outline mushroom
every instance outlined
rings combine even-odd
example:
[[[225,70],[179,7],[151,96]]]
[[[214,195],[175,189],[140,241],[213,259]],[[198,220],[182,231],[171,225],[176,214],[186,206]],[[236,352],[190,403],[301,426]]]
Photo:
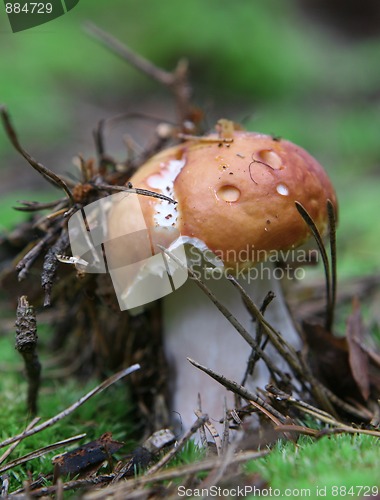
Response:
[[[226,273],[235,274],[254,300],[259,305],[270,290],[276,295],[266,314],[268,321],[297,349],[301,343],[281,293],[280,273],[276,271],[273,262],[287,256],[310,239],[310,231],[296,209],[295,202],[301,203],[309,213],[322,235],[326,233],[328,222],[326,203],[328,199],[337,207],[335,192],[327,175],[319,163],[303,149],[288,141],[257,133],[237,130],[228,121],[221,121],[217,132],[200,138],[191,138],[154,156],[134,174],[130,180],[134,186],[170,196],[177,201],[176,206],[165,200],[140,196],[140,205],[151,239],[156,231],[163,232],[161,241],[169,248],[176,248],[177,240],[186,244],[189,263],[197,271],[202,270],[202,277],[217,297],[246,328],[252,330],[252,320],[237,292],[225,278]],[[215,422],[223,417],[225,400],[230,408],[233,403],[232,393],[186,361],[188,357],[239,383],[243,380],[251,348],[192,280],[188,280],[183,286],[163,299],[164,347],[170,369],[171,409],[179,418],[183,430],[189,429],[195,419],[194,411],[198,406],[198,394],[201,394],[202,408]],[[109,241],[125,230],[139,229],[125,198],[113,205],[108,218]],[[269,375],[264,363],[259,363],[249,381],[249,387],[264,387],[269,381]],[[108,264],[121,259],[127,250],[122,244],[113,246],[112,256],[107,254]],[[179,240],[174,237],[170,230],[177,230],[181,236]],[[139,242],[132,251],[138,254]],[[276,352],[267,351],[276,359]]]

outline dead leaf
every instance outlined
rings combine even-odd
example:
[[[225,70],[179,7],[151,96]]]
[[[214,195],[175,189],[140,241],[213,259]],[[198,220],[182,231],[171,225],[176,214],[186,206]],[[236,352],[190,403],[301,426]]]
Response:
[[[364,400],[361,390],[353,376],[349,360],[349,346],[346,338],[339,338],[335,337],[320,324],[316,323],[310,323],[305,321],[302,323],[307,355],[311,369],[316,377],[341,399],[351,400],[355,400],[363,404]]]
[[[124,443],[112,440],[112,434],[109,432],[104,434],[98,439],[75,449],[75,450],[63,454],[53,458],[54,470],[54,479],[56,480],[58,477],[68,475],[72,476],[76,475],[80,475],[95,467],[108,459],[122,447]]]
[[[352,375],[365,401],[369,399],[370,392],[369,367],[368,362],[368,356],[361,347],[364,340],[364,327],[361,313],[359,300],[355,297],[352,304],[353,308],[351,315],[347,318],[346,336],[349,354],[349,362]]]

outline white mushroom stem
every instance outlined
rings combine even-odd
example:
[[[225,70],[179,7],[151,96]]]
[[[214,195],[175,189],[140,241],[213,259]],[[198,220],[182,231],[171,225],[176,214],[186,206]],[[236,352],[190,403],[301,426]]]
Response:
[[[208,414],[214,424],[223,418],[225,404],[227,400],[227,408],[234,409],[234,396],[216,381],[186,361],[188,357],[240,384],[243,378],[252,349],[231,324],[193,280],[189,279],[182,287],[164,299],[164,347],[170,369],[171,377],[169,383],[173,416],[182,431],[188,430],[196,419],[194,412],[198,407],[198,393],[201,397],[202,411]],[[276,297],[269,306],[265,316],[272,326],[281,333],[284,339],[294,347],[299,348],[300,340],[284,300],[280,281],[273,276],[273,267],[268,263],[261,279],[249,280],[249,275],[244,279],[239,280],[254,302],[260,306],[268,291],[273,291]],[[207,286],[249,332],[253,334],[255,326],[237,290],[223,277],[221,280],[211,279],[206,281]],[[269,381],[269,372],[261,359],[257,364],[252,377],[247,380],[246,387],[252,390],[266,385]],[[270,344],[265,349],[278,367],[289,371],[287,364]]]

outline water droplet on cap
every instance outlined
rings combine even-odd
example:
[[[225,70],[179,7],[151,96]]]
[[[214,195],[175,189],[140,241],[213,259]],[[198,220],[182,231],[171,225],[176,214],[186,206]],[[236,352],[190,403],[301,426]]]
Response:
[[[283,184],[278,184],[276,188],[276,190],[280,195],[285,196],[289,195],[289,190],[287,186]]]

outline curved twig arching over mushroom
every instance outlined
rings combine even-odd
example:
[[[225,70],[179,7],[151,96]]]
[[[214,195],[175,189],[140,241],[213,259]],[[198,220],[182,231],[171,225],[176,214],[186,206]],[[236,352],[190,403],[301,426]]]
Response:
[[[141,199],[141,205],[147,225],[157,230],[163,227],[177,229],[189,247],[190,264],[207,280],[207,285],[218,298],[245,327],[252,330],[252,320],[237,292],[225,278],[225,274],[234,274],[247,289],[255,302],[260,304],[270,290],[276,295],[266,314],[268,321],[281,333],[285,340],[295,347],[299,346],[298,336],[281,294],[280,273],[275,273],[273,263],[292,252],[310,238],[310,231],[295,207],[295,202],[302,204],[313,219],[320,233],[325,235],[328,224],[326,203],[329,198],[335,208],[337,204],[334,189],[321,165],[303,149],[285,140],[278,140],[266,135],[236,130],[225,120],[219,133],[187,140],[181,144],[163,151],[149,160],[130,180],[135,187],[156,191],[174,198],[178,203],[174,206],[167,202],[154,198]],[[198,393],[202,394],[202,410],[218,421],[223,415],[225,396],[229,407],[233,406],[232,396],[223,387],[188,363],[187,356],[239,383],[244,377],[251,348],[192,281],[188,280],[186,284],[164,299],[164,347],[172,372],[171,380],[172,410],[180,415],[183,427],[187,430],[194,421]],[[127,211],[125,203],[121,201],[112,208],[109,218],[109,239],[124,226],[130,231],[135,225],[133,213]],[[270,379],[264,363],[258,363],[248,383],[251,387],[264,386]],[[115,249],[115,259],[120,259],[126,249],[121,246]],[[216,264],[225,265],[208,274],[207,269]]]

